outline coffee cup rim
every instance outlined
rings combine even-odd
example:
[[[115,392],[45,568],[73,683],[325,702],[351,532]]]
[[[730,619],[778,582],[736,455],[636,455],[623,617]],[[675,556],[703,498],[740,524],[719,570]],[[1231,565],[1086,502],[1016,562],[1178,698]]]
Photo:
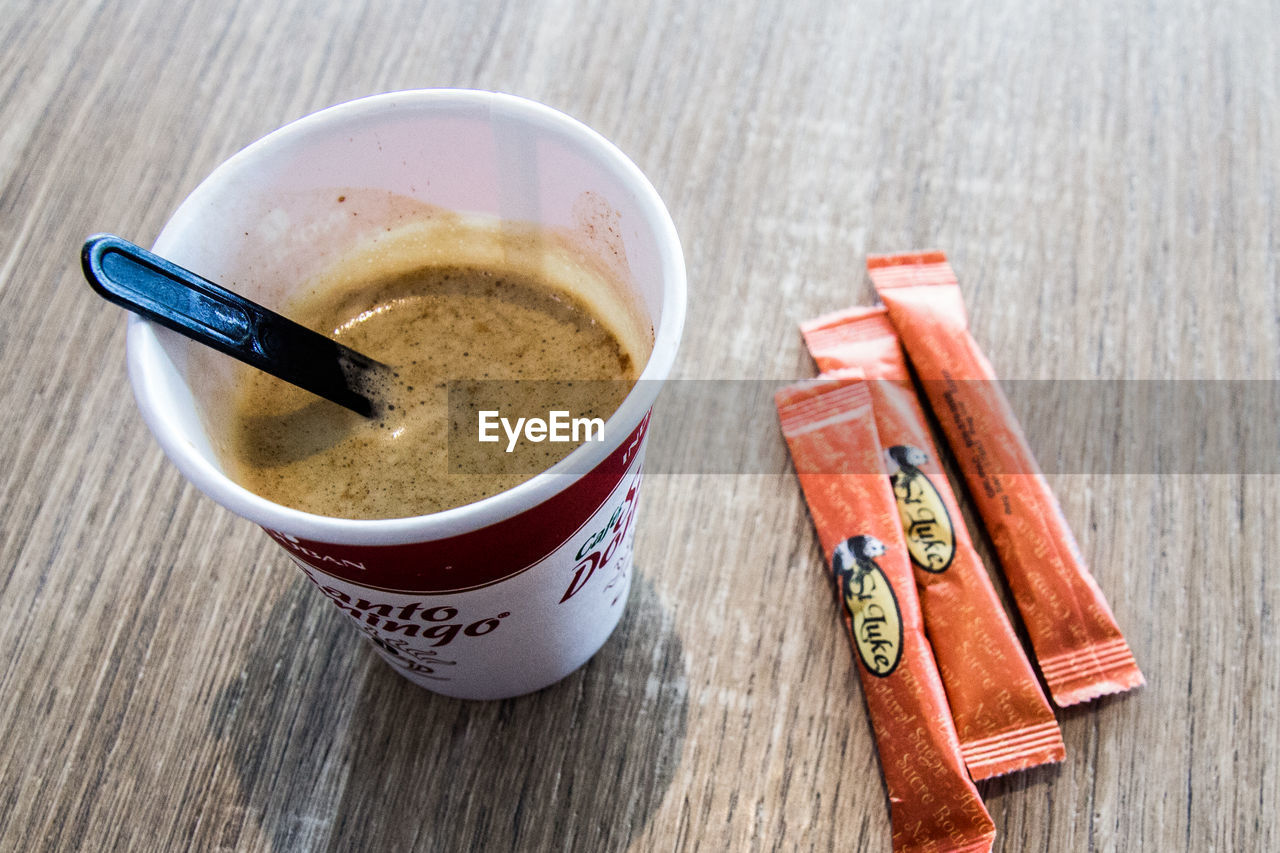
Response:
[[[635,385],[605,425],[604,441],[584,443],[550,468],[505,491],[476,502],[430,514],[387,519],[349,519],[312,514],[269,501],[238,485],[194,446],[176,415],[177,406],[161,373],[165,357],[162,339],[176,333],[131,314],[127,334],[127,360],[131,383],[142,415],[167,456],[192,483],[226,508],[266,528],[313,541],[359,545],[392,545],[446,538],[501,522],[545,501],[597,466],[633,432],[654,404],[662,384],[671,372],[683,328],[687,285],[682,249],[671,215],[647,177],[618,147],[582,122],[541,103],[510,94],[469,89],[419,89],[374,95],[335,105],[296,120],[255,141],[219,165],[187,196],[166,224],[154,246],[162,255],[167,242],[195,224],[204,200],[255,158],[298,135],[313,133],[325,126],[384,111],[442,104],[508,112],[552,128],[583,147],[594,149],[600,160],[625,179],[656,238],[664,286],[652,351]]]

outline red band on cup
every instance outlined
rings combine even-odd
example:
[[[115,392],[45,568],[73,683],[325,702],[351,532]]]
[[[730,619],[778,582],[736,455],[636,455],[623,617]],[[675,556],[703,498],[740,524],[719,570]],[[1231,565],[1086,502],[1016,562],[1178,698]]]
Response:
[[[633,462],[645,436],[649,420],[648,413],[634,431],[605,460],[557,494],[523,512],[488,526],[438,540],[394,545],[358,545],[318,542],[267,529],[267,533],[300,561],[330,575],[373,589],[406,593],[441,594],[461,592],[487,586],[520,574],[553,552],[573,536],[611,494]]]

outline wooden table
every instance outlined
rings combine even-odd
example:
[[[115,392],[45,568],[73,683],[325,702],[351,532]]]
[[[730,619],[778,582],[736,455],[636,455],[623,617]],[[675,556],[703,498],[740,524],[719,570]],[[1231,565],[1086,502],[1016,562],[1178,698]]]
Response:
[[[767,453],[742,471],[657,471],[646,480],[633,593],[623,624],[599,655],[565,682],[528,697],[480,705],[436,697],[395,676],[264,535],[196,492],[163,457],[136,412],[124,374],[124,317],[89,292],[76,259],[85,235],[107,229],[149,244],[178,202],[222,159],[273,128],[326,105],[379,91],[430,86],[487,87],[539,99],[595,126],[641,165],[669,204],[687,251],[691,302],[679,377],[786,381],[813,374],[795,322],[873,297],[862,266],[866,253],[934,245],[948,250],[965,287],[974,333],[1005,377],[1031,379],[1280,379],[1276,235],[1280,233],[1280,20],[1268,1],[1026,2],[520,3],[66,2],[8,2],[0,19],[0,226],[0,483],[0,849],[493,850],[889,850],[889,813],[860,687],[773,413],[715,426],[666,408],[656,424],[674,442],[711,434]],[[1160,472],[1047,469],[1086,556],[1149,680],[1146,689],[1061,712],[1066,763],[980,784],[1004,850],[1255,851],[1280,849],[1280,582],[1280,483],[1274,455],[1253,475],[1249,463],[1206,471],[1174,458]]]

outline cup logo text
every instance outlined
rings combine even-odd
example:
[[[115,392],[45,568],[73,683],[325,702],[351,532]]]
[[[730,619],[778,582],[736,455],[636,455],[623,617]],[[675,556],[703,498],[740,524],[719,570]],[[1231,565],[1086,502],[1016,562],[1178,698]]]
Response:
[[[481,637],[498,629],[502,621],[511,614],[504,612],[469,622],[458,620],[459,608],[448,605],[429,605],[420,601],[412,601],[405,604],[377,602],[349,595],[341,590],[321,583],[312,578],[313,582],[343,611],[357,620],[377,629],[381,637],[398,635],[417,639],[432,647],[448,646],[460,634],[470,637]]]
[[[561,605],[578,593],[598,570],[609,563],[618,552],[633,524],[638,505],[637,499],[640,480],[638,473],[631,483],[623,500],[619,503],[603,526],[589,535],[578,549],[576,556],[577,561],[566,589],[560,601]]]

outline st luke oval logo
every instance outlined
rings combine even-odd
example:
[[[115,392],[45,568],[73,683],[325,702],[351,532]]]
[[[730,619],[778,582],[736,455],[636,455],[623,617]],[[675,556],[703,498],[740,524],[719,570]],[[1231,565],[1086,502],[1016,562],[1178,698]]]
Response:
[[[946,507],[933,483],[918,466],[928,461],[927,455],[918,448],[908,445],[897,445],[887,449],[892,471],[890,477],[905,535],[907,547],[913,562],[924,570],[935,573],[944,572],[951,564],[955,551],[954,529]]]
[[[855,645],[862,663],[873,676],[886,677],[893,673],[901,657],[903,640],[903,627],[897,598],[887,578],[873,559],[886,553],[883,543],[871,536],[854,536],[837,546],[834,552],[832,569],[839,587],[842,602],[848,615]]]

